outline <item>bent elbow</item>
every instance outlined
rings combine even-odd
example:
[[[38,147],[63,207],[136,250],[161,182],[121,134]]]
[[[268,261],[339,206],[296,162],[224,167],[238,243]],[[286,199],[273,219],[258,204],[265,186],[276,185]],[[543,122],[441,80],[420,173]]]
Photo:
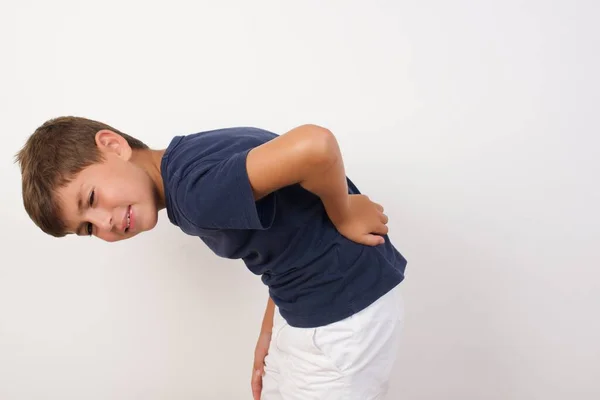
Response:
[[[337,160],[340,152],[336,137],[334,135],[329,129],[316,125],[304,125],[303,128],[306,132],[305,141],[310,164],[317,165],[329,165]]]

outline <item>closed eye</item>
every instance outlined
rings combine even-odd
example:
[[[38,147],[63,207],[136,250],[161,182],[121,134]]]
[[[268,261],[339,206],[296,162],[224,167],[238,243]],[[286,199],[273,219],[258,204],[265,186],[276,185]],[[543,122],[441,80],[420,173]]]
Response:
[[[93,232],[93,224],[89,223],[87,223],[86,226],[86,233],[90,236],[92,236]],[[89,206],[92,207],[94,203],[95,195],[95,190],[92,190],[89,197]]]

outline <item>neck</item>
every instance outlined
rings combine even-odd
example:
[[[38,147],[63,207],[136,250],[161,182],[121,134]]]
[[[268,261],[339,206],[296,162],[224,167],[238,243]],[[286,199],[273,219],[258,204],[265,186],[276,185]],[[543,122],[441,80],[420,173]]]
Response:
[[[132,161],[139,166],[144,169],[154,183],[155,194],[158,208],[160,210],[165,208],[165,198],[163,182],[161,172],[161,165],[162,157],[165,151],[166,150],[135,150],[132,155]]]

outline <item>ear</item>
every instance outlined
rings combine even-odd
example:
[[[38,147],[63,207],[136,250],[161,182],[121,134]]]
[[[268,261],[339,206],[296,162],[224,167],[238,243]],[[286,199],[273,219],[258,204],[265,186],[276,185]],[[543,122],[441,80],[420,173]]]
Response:
[[[128,143],[122,136],[113,131],[104,129],[97,132],[95,138],[96,144],[103,155],[111,154],[116,155],[125,160],[129,160],[132,154],[132,150]]]

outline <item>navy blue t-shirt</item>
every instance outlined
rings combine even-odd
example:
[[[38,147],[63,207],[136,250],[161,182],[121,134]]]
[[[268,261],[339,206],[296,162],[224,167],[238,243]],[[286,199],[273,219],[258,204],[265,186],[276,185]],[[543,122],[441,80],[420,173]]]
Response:
[[[234,259],[242,259],[250,271],[261,276],[263,283],[269,287],[269,294],[289,324],[296,327],[317,327],[341,320],[365,308],[403,280],[406,260],[392,245],[386,234],[384,244],[373,247],[355,243],[341,235],[329,219],[319,198],[299,185],[293,185],[280,189],[257,201],[254,199],[246,168],[246,156],[251,149],[277,137],[274,133],[260,129],[243,127],[216,130],[175,137],[168,146],[162,160],[161,171],[169,220],[187,234],[197,236],[218,256]],[[355,185],[348,179],[349,193],[360,194]]]

